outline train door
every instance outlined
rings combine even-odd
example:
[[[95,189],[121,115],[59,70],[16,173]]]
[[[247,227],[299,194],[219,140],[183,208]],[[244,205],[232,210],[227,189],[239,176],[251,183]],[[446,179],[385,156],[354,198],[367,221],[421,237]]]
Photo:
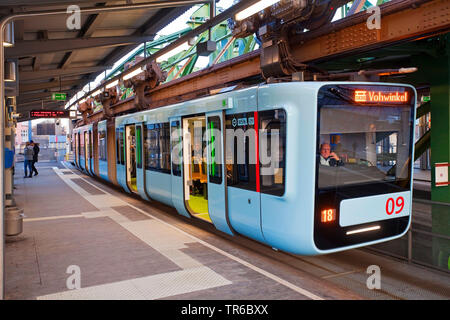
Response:
[[[90,139],[91,134],[90,130],[88,130],[84,132],[85,142],[85,168],[87,173],[90,174],[91,174],[91,137]]]
[[[136,129],[134,124],[132,125],[127,125],[125,128],[125,148],[126,152],[125,156],[126,166],[126,182],[128,187],[130,191],[137,193],[138,192],[137,183],[137,174],[136,151]]]
[[[78,132],[78,142],[79,160],[78,164],[80,168],[80,169],[84,169],[84,164],[85,166],[84,160],[85,162],[84,147],[84,133],[80,132]]]
[[[126,147],[125,128],[120,126],[116,127],[116,132],[115,136],[116,140],[116,178],[118,183],[126,192],[131,193],[127,183],[127,166]]]
[[[207,114],[206,122],[207,126],[206,134],[207,142],[207,152],[206,156],[207,160],[207,164],[208,182],[207,186],[208,204],[208,212],[209,216],[216,228],[228,234],[233,235],[228,219],[227,202],[227,187],[225,169],[225,159],[224,148],[225,144],[224,115],[223,111],[216,112],[212,112]]]
[[[79,162],[79,136],[78,132],[75,132],[74,135],[75,146],[74,150],[75,156],[75,163],[77,167],[80,167]]]
[[[203,138],[206,131],[206,119],[205,115],[194,116],[196,117],[183,118],[182,126],[183,130],[183,164],[184,202],[187,209],[191,215],[206,221],[212,222],[208,212],[207,164],[206,159],[206,142]]]
[[[87,160],[88,164],[87,169],[88,169],[88,173],[92,176],[94,176],[93,154],[93,135],[92,128],[91,128],[89,129],[88,130],[88,145],[87,143],[88,155]]]
[[[84,172],[89,172],[88,169],[89,150],[88,145],[89,144],[88,135],[87,131],[85,131],[84,130],[82,139],[83,141],[83,152],[84,156],[83,163],[83,169],[86,171]]]
[[[145,125],[141,124],[135,124],[135,138],[136,150],[135,154],[136,158],[135,157],[136,169],[136,183],[137,191],[142,198],[146,200],[150,200],[146,190],[146,182],[145,167],[144,146],[143,148],[144,142],[144,138],[146,130],[143,129]]]
[[[182,122],[181,117],[175,117],[170,119],[170,130],[171,152],[171,181],[172,201],[173,205],[177,210],[181,214],[187,217],[190,217],[190,215],[186,210],[184,203],[183,171],[183,134],[181,124]]]
[[[228,201],[228,218],[234,230],[239,233],[260,241],[265,241],[261,229],[261,204],[259,162],[258,150],[259,146],[258,113],[255,111],[246,112],[226,115],[226,166],[227,191]]]

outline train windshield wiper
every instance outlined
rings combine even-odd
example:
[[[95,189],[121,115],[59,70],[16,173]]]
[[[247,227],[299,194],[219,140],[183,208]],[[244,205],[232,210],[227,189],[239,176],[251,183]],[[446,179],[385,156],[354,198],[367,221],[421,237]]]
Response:
[[[355,101],[350,97],[338,89],[333,87],[328,89],[328,92],[332,93],[333,95],[338,97],[348,102],[353,104]]]

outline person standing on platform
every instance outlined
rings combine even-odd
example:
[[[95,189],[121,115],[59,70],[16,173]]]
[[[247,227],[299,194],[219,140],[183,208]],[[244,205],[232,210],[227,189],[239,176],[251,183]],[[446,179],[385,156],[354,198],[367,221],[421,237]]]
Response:
[[[35,163],[38,162],[38,156],[40,149],[39,150],[39,145],[38,143],[34,143],[31,139],[31,144],[33,147],[34,154],[33,157],[32,167],[32,171],[31,175],[34,171],[36,177],[37,174],[38,176],[38,172],[35,166]]]
[[[30,142],[27,142],[24,151],[24,172],[25,174],[24,178],[31,178],[32,176],[32,168],[34,153],[33,147]],[[26,169],[29,169],[30,174],[28,177],[28,170]]]

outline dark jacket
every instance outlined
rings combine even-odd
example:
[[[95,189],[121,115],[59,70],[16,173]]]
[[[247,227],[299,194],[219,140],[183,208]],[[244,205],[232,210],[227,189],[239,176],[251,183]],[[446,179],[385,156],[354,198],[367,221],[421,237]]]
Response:
[[[330,156],[327,158],[326,159],[324,158],[319,154],[317,156],[317,160],[319,163],[320,164],[321,157],[329,162],[329,166],[333,167],[338,166],[344,166],[344,162],[341,160],[339,160],[339,161],[335,159]]]
[[[33,157],[33,161],[36,162],[38,162],[38,154],[40,150],[38,145],[35,144],[33,148],[34,153]]]

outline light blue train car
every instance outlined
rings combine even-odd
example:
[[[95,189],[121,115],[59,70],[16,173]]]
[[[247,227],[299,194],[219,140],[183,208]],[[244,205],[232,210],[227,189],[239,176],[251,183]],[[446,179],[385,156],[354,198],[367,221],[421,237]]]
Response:
[[[373,244],[401,237],[407,230],[411,220],[413,135],[416,93],[413,87],[401,84],[338,82],[291,82],[256,86],[211,96],[160,108],[121,116],[115,118],[116,174],[118,184],[127,192],[139,194],[145,200],[158,201],[175,208],[182,215],[210,222],[218,229],[230,235],[240,234],[266,244],[274,248],[296,254],[309,255],[329,253]],[[107,164],[99,161],[100,178],[108,179]],[[79,166],[84,169],[80,151]],[[98,123],[98,135],[103,123]]]
[[[76,141],[75,156],[75,163],[81,170],[90,175],[93,176],[95,175],[94,169],[93,142],[94,133],[93,132],[93,125],[89,124],[81,127],[75,128],[73,132],[74,137],[72,138]]]

